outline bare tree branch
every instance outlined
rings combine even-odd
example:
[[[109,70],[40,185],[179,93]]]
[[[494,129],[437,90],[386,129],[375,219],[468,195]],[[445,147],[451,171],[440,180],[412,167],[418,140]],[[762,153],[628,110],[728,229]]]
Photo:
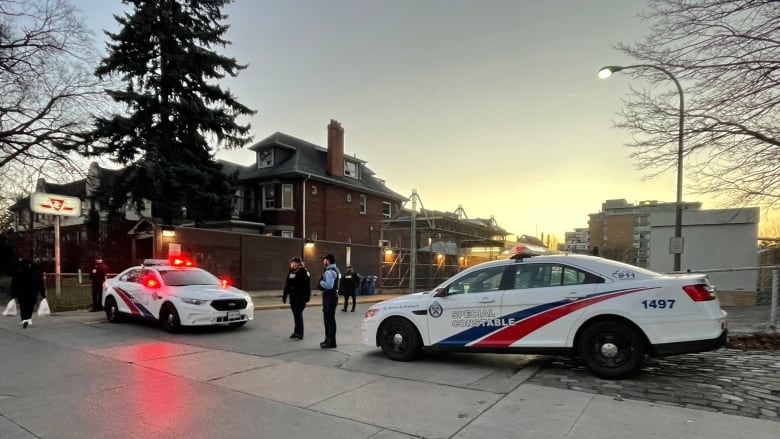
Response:
[[[688,192],[717,194],[725,206],[756,204],[771,208],[780,206],[780,2],[767,0],[649,0],[649,9],[641,15],[652,24],[650,33],[644,40],[630,45],[618,44],[617,49],[637,59],[639,64],[659,65],[673,72],[683,87],[686,101],[684,153],[687,188]],[[616,125],[633,132],[633,141],[629,144],[636,166],[652,176],[674,169],[678,135],[676,94],[670,90],[668,78],[651,70],[630,70],[634,76],[643,78],[649,86],[645,89],[633,90]]]

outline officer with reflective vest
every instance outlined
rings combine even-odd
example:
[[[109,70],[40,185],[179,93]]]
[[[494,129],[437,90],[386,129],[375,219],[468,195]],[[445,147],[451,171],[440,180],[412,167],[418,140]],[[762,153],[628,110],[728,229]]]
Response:
[[[337,348],[336,337],[336,325],[335,312],[339,302],[337,294],[341,275],[335,263],[335,255],[329,254],[322,258],[324,269],[319,284],[320,289],[322,292],[323,316],[325,331],[325,340],[320,345],[321,349]]]

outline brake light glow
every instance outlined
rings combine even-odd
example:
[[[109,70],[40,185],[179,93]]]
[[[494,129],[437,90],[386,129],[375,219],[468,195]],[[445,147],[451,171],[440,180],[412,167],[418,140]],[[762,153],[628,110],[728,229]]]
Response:
[[[222,288],[226,288],[231,287],[233,283],[231,278],[226,276],[224,276],[220,278],[220,283]]]
[[[152,276],[147,276],[142,279],[142,284],[147,287],[150,288],[158,288],[160,287],[160,283]]]
[[[691,299],[695,302],[715,300],[716,299],[715,290],[710,285],[704,284],[697,284],[695,285],[691,285],[683,286],[682,288]]]
[[[192,260],[184,258],[178,257],[172,257],[170,261],[170,265],[176,267],[192,267],[194,266],[194,262]]]

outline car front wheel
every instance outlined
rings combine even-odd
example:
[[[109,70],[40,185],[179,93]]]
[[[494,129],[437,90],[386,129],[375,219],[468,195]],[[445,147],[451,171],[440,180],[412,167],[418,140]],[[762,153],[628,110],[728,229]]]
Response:
[[[644,363],[645,350],[642,338],[635,328],[624,323],[615,321],[604,321],[595,323],[584,329],[580,336],[576,349],[579,357],[587,368],[595,375],[607,379],[615,379],[631,377],[639,373]]]
[[[421,349],[421,340],[419,335],[412,323],[405,319],[401,318],[392,318],[380,325],[379,334],[379,343],[386,356],[395,361],[410,361],[418,355]]]
[[[112,323],[118,323],[122,321],[123,317],[121,313],[118,309],[118,306],[116,300],[113,296],[108,296],[105,301],[104,308],[107,320]]]
[[[173,333],[177,333],[181,331],[181,324],[179,316],[174,306],[168,304],[162,309],[160,316],[160,321],[162,328],[168,332]]]

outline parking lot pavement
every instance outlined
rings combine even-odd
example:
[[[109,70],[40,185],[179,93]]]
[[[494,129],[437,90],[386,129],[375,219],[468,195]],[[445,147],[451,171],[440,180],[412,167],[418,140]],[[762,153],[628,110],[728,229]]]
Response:
[[[301,341],[289,341],[290,315],[286,310],[272,309],[259,313],[251,324],[236,330],[205,330],[182,334],[168,334],[151,324],[108,324],[100,313],[70,312],[34,319],[35,325],[23,330],[15,317],[0,318],[0,349],[4,358],[0,374],[0,437],[31,439],[98,437],[109,433],[123,437],[211,437],[320,438],[325,437],[403,439],[420,438],[470,439],[523,437],[581,439],[624,437],[705,439],[743,437],[773,439],[780,437],[780,420],[777,416],[780,388],[775,377],[780,376],[780,354],[748,352],[724,349],[708,353],[673,357],[649,362],[642,375],[633,380],[607,381],[591,377],[575,362],[554,358],[545,362],[513,356],[482,354],[431,355],[410,363],[387,361],[378,349],[361,345],[355,331],[367,306],[364,302],[355,313],[339,313],[339,349],[324,351],[316,347],[323,330],[317,310],[306,310],[307,338]]]

